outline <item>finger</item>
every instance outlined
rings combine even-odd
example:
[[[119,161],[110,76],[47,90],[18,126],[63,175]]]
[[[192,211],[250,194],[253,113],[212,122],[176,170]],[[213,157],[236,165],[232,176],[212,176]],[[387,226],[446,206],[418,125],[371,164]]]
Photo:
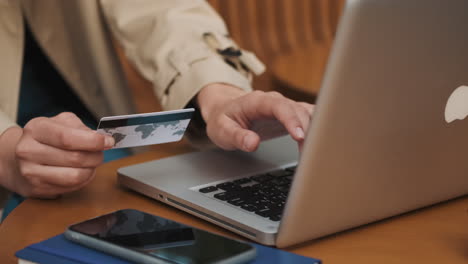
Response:
[[[63,112],[51,118],[53,120],[57,121],[57,123],[62,124],[62,125],[78,129],[91,130],[91,129],[82,122],[80,118],[75,115],[74,113],[68,112]]]
[[[115,143],[114,139],[110,136],[101,135],[94,131],[67,127],[56,123],[56,121],[48,118],[40,117],[32,120],[25,126],[24,131],[32,136],[36,140],[44,144],[52,146],[57,148],[69,150],[90,151],[100,151],[111,148]]]
[[[39,164],[64,167],[85,168],[94,168],[103,163],[103,152],[101,151],[94,152],[84,151],[71,151],[59,149],[48,145],[43,144],[31,138],[20,141],[16,149],[16,156],[24,160]]]
[[[301,123],[301,126],[304,130],[305,132],[308,129],[310,121],[310,114],[309,110],[305,107],[301,105],[296,103],[295,105],[296,113]]]
[[[95,173],[86,181],[79,185],[71,187],[64,187],[46,183],[41,183],[43,184],[33,186],[30,191],[26,194],[24,196],[28,197],[32,197],[46,199],[55,199],[59,197],[63,194],[64,194],[79,190],[89,184],[95,177]]]
[[[86,186],[92,181],[95,179],[96,175],[96,169],[93,169],[88,178],[84,181],[77,185],[72,186],[68,187],[63,187],[59,185],[51,184],[49,185],[52,187],[61,188],[62,194],[78,190]]]
[[[222,148],[228,150],[240,149],[249,152],[254,151],[257,149],[260,142],[260,137],[254,132],[242,127],[234,121],[226,117],[216,124],[217,129],[208,128],[208,134],[215,144],[216,144]]]
[[[308,110],[308,111],[311,118],[313,114],[315,109],[315,105],[310,104],[308,103],[302,102],[298,102],[298,104],[299,104]]]
[[[20,161],[20,171],[21,175],[25,178],[34,186],[39,186],[44,183],[54,185],[58,187],[73,188],[81,185],[89,180],[93,176],[95,169],[93,168],[79,168],[61,167],[45,165],[42,165],[26,161]]]
[[[248,117],[257,118],[274,118],[281,122],[294,139],[298,141],[303,140],[305,135],[304,131],[305,129],[303,126],[294,106],[295,103],[291,100],[284,97],[280,97],[276,95],[274,96],[259,96],[251,97],[249,101],[246,102],[246,109],[243,109]]]

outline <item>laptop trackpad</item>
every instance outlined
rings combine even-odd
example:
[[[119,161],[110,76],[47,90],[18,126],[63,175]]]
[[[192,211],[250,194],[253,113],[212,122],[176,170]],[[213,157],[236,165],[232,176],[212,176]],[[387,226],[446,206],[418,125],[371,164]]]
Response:
[[[194,186],[230,178],[246,177],[264,171],[293,162],[298,161],[298,155],[297,144],[289,136],[285,136],[263,142],[257,151],[253,153],[247,153],[239,151],[234,151],[212,150],[200,152],[195,152],[130,166],[119,169],[119,174],[135,179],[146,184],[156,186],[160,189],[171,190],[183,188],[189,188]]]

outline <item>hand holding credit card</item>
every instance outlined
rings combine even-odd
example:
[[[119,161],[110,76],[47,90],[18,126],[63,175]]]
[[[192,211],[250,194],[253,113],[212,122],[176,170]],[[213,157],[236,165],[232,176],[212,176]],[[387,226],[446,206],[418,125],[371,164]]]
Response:
[[[181,140],[188,126],[194,111],[193,107],[186,109],[158,112],[139,114],[115,116],[105,117],[101,118],[97,130],[98,133],[110,135],[114,138],[115,142],[114,148],[121,148],[141,146],[173,142]]]

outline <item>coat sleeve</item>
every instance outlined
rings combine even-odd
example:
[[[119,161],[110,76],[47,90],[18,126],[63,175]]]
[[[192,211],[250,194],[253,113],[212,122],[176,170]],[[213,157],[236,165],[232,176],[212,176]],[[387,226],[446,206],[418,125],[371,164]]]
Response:
[[[245,90],[252,90],[249,78],[226,63],[223,58],[203,40],[204,33],[210,33],[218,37],[222,43],[236,47],[235,43],[230,39],[224,22],[210,5],[202,0],[99,0],[111,32],[123,48],[126,55],[143,77],[152,82],[155,92],[165,110],[177,109],[185,107],[201,88],[208,84],[218,82],[234,85]]]

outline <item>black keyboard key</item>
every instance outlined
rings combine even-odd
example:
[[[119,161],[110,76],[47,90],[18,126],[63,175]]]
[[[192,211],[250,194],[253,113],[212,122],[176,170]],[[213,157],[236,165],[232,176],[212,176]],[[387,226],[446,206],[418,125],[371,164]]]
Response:
[[[262,187],[262,185],[258,183],[250,186],[249,186],[252,192],[255,192],[261,189]]]
[[[203,188],[199,189],[199,192],[204,193],[208,193],[218,190],[218,188],[214,186],[210,186]]]
[[[250,183],[252,180],[248,178],[243,178],[233,181],[235,184],[239,184],[239,185],[243,184]]]
[[[284,204],[285,202],[285,198],[281,196],[274,196],[270,198],[270,201],[275,204]]]
[[[231,198],[231,194],[230,196],[227,192],[220,192],[222,193],[218,193],[214,195],[214,198],[224,201],[225,201]]]
[[[290,185],[292,182],[292,178],[290,177],[284,177],[280,179],[282,180],[284,184],[282,185]]]
[[[253,191],[251,187],[249,186],[240,186],[238,190],[238,192],[239,192],[245,195],[250,196],[251,196]]]
[[[270,216],[269,219],[276,222],[281,220],[281,216],[277,215],[273,215],[275,216]]]
[[[293,172],[285,170],[277,170],[275,171],[269,172],[268,175],[275,177],[279,177],[288,176],[293,174]]]
[[[269,209],[269,203],[253,203],[254,206],[258,208],[257,209],[256,211],[260,211],[264,210]]]
[[[296,170],[297,166],[298,165],[286,168],[286,170],[294,173]]]
[[[231,189],[234,188],[235,185],[231,182],[226,182],[224,183],[223,183],[216,185],[216,187],[222,190],[225,190],[226,191]]]
[[[265,174],[261,175],[253,176],[249,179],[253,179],[252,180],[257,182],[262,183],[266,182],[272,179],[272,176],[266,175],[268,174]]]
[[[257,207],[251,204],[245,203],[241,206],[241,208],[250,212],[253,212],[257,210]]]
[[[283,213],[284,208],[285,207],[280,205],[274,204],[272,204],[269,208],[272,212],[271,216],[272,215],[278,215]]]
[[[237,198],[229,200],[228,199],[228,203],[229,203],[236,206],[240,206],[244,204],[245,202],[245,200],[241,198]]]
[[[277,187],[277,190],[284,194],[287,194],[289,191],[290,187],[288,186],[281,186]]]
[[[260,209],[262,210],[255,211],[255,214],[259,215],[263,217],[270,217],[271,213],[272,213],[270,209]]]
[[[270,183],[277,186],[281,186],[290,184],[290,181],[286,179],[282,178],[277,178],[269,182]]]

